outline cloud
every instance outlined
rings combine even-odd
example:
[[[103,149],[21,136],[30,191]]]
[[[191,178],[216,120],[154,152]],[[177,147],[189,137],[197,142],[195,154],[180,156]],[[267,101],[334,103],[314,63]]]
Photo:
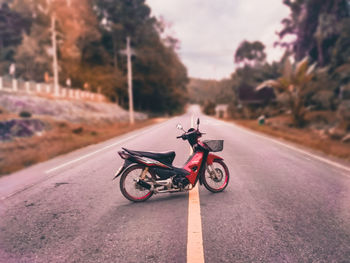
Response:
[[[171,30],[181,42],[181,47],[179,54],[182,60],[187,67],[190,76],[204,78],[214,78],[219,79],[225,77],[229,77],[234,70],[233,55],[240,42],[244,40],[261,40],[266,46],[269,61],[277,59],[281,56],[283,50],[273,48],[273,44],[278,38],[274,32],[281,28],[280,21],[289,15],[289,9],[283,5],[281,0],[219,0],[215,1],[211,0],[178,0],[174,1],[156,0],[146,0],[152,9],[152,13],[157,17],[162,16],[173,25]]]

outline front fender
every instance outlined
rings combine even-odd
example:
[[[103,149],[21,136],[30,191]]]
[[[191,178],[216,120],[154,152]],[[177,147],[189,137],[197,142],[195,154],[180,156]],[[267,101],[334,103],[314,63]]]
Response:
[[[213,162],[215,159],[222,160],[224,159],[214,154],[210,153],[209,152],[207,159],[207,164],[209,165],[213,164]]]

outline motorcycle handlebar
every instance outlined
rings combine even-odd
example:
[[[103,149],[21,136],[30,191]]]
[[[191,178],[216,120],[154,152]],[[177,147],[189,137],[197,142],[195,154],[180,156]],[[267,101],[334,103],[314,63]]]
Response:
[[[189,134],[190,134],[194,132],[198,133],[201,137],[204,133],[205,135],[205,133],[200,132],[197,130],[195,131],[187,132],[181,135],[176,137],[178,139],[180,139],[181,138],[185,140]]]

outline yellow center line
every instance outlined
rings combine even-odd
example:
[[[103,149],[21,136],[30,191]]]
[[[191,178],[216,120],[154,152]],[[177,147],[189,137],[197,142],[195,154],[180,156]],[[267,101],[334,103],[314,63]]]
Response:
[[[203,242],[202,235],[202,228],[200,210],[200,205],[198,183],[189,193],[188,219],[188,224],[187,247],[187,262],[192,263],[200,263],[204,262]],[[191,120],[191,127],[194,128],[194,116],[192,113]],[[190,147],[190,154],[192,154],[192,147]]]
[[[199,196],[198,183],[189,193],[188,221],[188,225],[187,248],[187,262],[192,263],[200,263],[204,262],[203,242],[202,235],[202,228],[200,210],[200,203]]]

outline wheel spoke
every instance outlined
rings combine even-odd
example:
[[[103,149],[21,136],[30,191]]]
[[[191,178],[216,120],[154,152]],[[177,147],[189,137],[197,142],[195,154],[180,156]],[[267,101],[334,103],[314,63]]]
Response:
[[[121,190],[125,197],[133,201],[142,201],[148,199],[152,193],[150,190],[143,187],[136,182],[140,179],[143,169],[143,167],[131,167],[130,171],[127,172],[121,179]],[[147,177],[143,180],[146,182],[150,182],[150,180],[151,176],[145,176]]]
[[[210,191],[217,192],[222,191],[226,186],[228,182],[228,171],[226,167],[219,161],[214,161],[213,164],[207,167],[205,175],[204,174],[205,185]]]

